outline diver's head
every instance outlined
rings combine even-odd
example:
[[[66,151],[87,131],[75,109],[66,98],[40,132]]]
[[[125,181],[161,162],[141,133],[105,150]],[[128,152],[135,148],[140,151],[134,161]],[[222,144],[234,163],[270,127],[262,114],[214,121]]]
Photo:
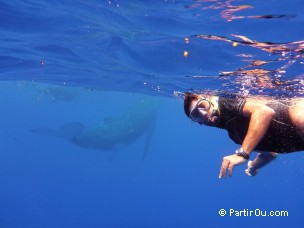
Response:
[[[216,126],[219,120],[218,105],[218,97],[211,96],[200,94],[186,93],[184,99],[184,110],[186,115],[192,120],[202,125],[202,124],[210,126]]]

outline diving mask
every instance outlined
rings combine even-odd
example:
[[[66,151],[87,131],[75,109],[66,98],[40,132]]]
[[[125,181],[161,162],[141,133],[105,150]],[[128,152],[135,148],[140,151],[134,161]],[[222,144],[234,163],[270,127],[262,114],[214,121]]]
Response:
[[[218,105],[218,97],[211,97],[211,99],[205,98],[203,98],[199,99],[194,107],[190,112],[189,118],[190,117],[193,121],[200,123],[198,124],[210,125],[208,126],[213,125],[213,126],[217,124],[219,120]],[[208,115],[209,112],[211,108],[211,105],[213,108],[212,113]]]

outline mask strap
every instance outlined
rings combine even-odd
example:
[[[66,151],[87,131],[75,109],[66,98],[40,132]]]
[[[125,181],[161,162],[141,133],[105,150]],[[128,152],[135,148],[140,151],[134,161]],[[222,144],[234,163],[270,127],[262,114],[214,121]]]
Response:
[[[212,96],[210,100],[210,101],[213,106],[214,111],[218,111],[218,107],[219,97],[217,96]]]
[[[215,96],[214,96],[212,97],[211,97],[210,101],[213,106],[213,110],[211,116],[210,114],[209,120],[214,123],[218,123],[219,121],[219,114],[218,110],[219,106],[218,108],[219,97]],[[211,120],[214,118],[214,121]]]

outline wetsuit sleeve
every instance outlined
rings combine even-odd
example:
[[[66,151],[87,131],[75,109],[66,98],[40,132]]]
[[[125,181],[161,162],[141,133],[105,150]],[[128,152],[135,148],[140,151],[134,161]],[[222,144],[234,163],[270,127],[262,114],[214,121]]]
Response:
[[[242,111],[244,106],[246,102],[246,100],[247,99],[238,97],[234,98],[222,98],[222,96],[219,100],[219,105],[221,110],[225,112],[229,112],[231,116],[232,115],[242,115],[243,111]]]
[[[236,110],[238,113],[238,114],[242,115],[243,113],[243,109],[246,102],[246,99],[242,98],[237,98],[236,101],[236,107],[235,105]]]

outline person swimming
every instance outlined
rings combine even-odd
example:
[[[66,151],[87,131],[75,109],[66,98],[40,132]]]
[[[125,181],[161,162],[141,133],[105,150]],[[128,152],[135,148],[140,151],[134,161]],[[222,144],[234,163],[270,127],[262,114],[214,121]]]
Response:
[[[232,155],[224,157],[220,171],[219,178],[225,177],[227,172],[231,177],[234,166],[239,165],[249,160],[250,156],[253,151],[257,151],[259,153],[253,161],[249,161],[245,173],[250,176],[256,175],[260,168],[270,163],[276,157],[278,153],[287,153],[300,151],[304,150],[304,99],[289,101],[289,102],[271,99],[264,99],[246,98],[239,96],[224,97],[190,93],[186,93],[184,97],[184,110],[186,115],[191,119],[199,124],[227,130],[230,138],[237,144],[242,146]]]

